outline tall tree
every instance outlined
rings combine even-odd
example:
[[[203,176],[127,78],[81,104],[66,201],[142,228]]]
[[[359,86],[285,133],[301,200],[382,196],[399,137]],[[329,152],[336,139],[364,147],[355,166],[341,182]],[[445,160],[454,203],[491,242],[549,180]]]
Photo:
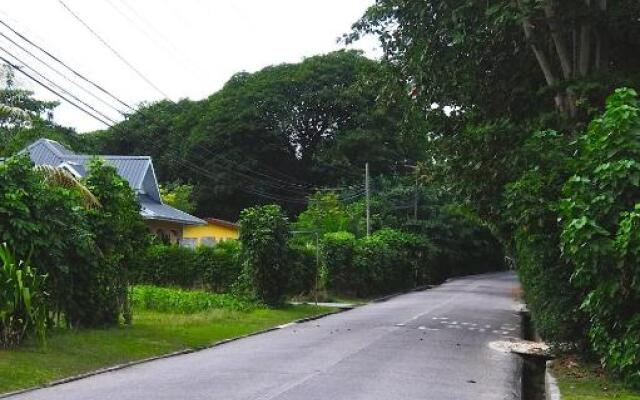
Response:
[[[353,41],[365,33],[375,33],[380,37],[387,59],[396,66],[413,90],[428,105],[435,103],[460,107],[465,111],[480,112],[487,116],[522,116],[543,111],[551,104],[568,118],[584,117],[592,105],[600,106],[610,89],[628,76],[636,75],[640,45],[638,19],[640,15],[640,3],[633,0],[608,1],[604,0],[493,0],[481,2],[470,0],[441,1],[378,0],[354,26],[354,32],[346,38]],[[540,99],[554,99],[539,105]]]

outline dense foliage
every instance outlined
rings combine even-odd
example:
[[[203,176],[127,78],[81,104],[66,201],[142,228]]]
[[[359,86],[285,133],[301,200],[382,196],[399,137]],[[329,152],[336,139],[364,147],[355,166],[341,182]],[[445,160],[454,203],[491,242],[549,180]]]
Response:
[[[201,101],[161,102],[144,106],[124,122],[106,131],[83,137],[94,152],[105,154],[141,154],[153,156],[156,173],[163,183],[180,182],[193,185],[196,214],[236,220],[241,210],[257,204],[281,203],[289,215],[301,211],[314,188],[326,185],[361,183],[360,171],[367,160],[378,173],[390,171],[397,160],[416,159],[421,152],[421,133],[400,128],[399,122],[405,118],[405,108],[400,101],[386,103],[377,101],[384,67],[354,51],[341,51],[306,59],[300,63],[271,66],[254,73],[239,73],[232,77],[220,91]]]
[[[14,257],[5,244],[0,247],[0,299],[0,349],[17,345],[29,334],[36,334],[41,341],[45,340],[46,325],[48,321],[48,306],[44,283],[46,278],[28,265],[21,265]]]
[[[166,245],[158,244],[150,246],[135,269],[133,279],[135,283],[140,283],[164,286],[178,286],[184,288],[190,288],[203,287],[216,292],[230,292],[232,287],[236,282],[241,273],[240,250],[239,242],[234,240],[227,240],[219,243],[214,247],[199,246],[195,249],[173,245]]]
[[[242,244],[243,274],[253,294],[261,301],[269,305],[276,305],[282,302],[287,289],[288,276],[289,270],[288,255],[289,223],[281,208],[275,204],[247,209],[242,212],[240,222],[240,240]]]
[[[622,85],[637,87],[640,82],[638,71],[640,2],[634,1],[497,1],[479,2],[470,0],[434,1],[378,0],[355,25],[347,40],[353,40],[369,32],[379,36],[390,68],[389,85],[403,84],[426,120],[413,128],[429,132],[424,159],[429,178],[485,221],[506,246],[517,267],[537,328],[547,340],[583,344],[588,340],[607,366],[633,380],[638,375],[637,308],[631,307],[638,268],[626,255],[633,254],[635,213],[634,148],[634,95],[626,90],[612,99],[605,115],[591,124],[585,137],[576,140],[590,120],[600,112],[610,91]]]
[[[150,310],[167,313],[184,314],[191,314],[215,309],[246,310],[256,306],[256,304],[242,298],[229,294],[216,294],[208,292],[196,290],[185,290],[169,288],[163,288],[155,286],[140,285],[132,287],[132,304],[136,309],[145,310]]]
[[[577,173],[565,184],[560,210],[562,218],[561,246],[564,259],[574,267],[572,282],[586,294],[581,308],[589,315],[589,339],[606,366],[626,376],[636,384],[640,385],[640,264],[640,105],[637,93],[633,90],[619,89],[608,101],[605,113],[594,120],[581,140],[576,167]]]
[[[64,318],[67,324],[73,326],[94,326],[117,323],[120,315],[127,315],[126,287],[128,266],[134,264],[137,252],[145,247],[147,231],[138,212],[138,205],[128,184],[119,177],[113,168],[94,163],[86,180],[86,187],[99,202],[100,207],[88,207],[81,191],[75,186],[58,185],[48,179],[43,170],[35,169],[27,157],[13,157],[0,164],[0,195],[2,202],[0,209],[0,235],[10,248],[14,250],[17,259],[25,260],[47,276],[46,289],[50,294],[51,309],[58,318]]]

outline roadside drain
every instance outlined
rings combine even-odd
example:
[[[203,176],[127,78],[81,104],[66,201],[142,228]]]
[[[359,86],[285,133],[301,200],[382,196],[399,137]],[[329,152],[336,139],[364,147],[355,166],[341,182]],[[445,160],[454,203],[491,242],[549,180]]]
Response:
[[[511,338],[507,340],[494,341],[489,343],[489,347],[494,350],[506,353],[513,353],[518,355],[523,359],[521,380],[522,386],[521,400],[543,400],[547,399],[547,370],[546,372],[547,361],[553,358],[552,351],[548,345],[540,341],[536,341],[537,337],[533,328],[528,312],[521,310],[523,339],[517,339]]]

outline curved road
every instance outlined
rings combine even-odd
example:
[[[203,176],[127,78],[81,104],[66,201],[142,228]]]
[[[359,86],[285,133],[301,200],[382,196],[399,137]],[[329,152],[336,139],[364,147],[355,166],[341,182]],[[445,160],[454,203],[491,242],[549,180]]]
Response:
[[[306,323],[294,325],[199,352],[155,361],[61,385],[22,394],[11,399],[84,400],[198,399],[305,400],[358,400],[425,399],[448,400],[518,399],[520,390],[520,363],[517,356],[496,351],[487,346],[490,341],[520,336],[520,324],[513,295],[518,285],[516,278],[511,273],[497,273],[456,279],[430,290],[415,292]]]

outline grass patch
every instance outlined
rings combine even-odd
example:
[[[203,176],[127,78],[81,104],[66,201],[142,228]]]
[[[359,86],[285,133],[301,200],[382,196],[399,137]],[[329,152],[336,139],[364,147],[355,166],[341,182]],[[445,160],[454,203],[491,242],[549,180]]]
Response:
[[[190,314],[215,309],[226,309],[240,311],[247,311],[256,307],[256,304],[247,299],[239,298],[230,294],[220,294],[197,290],[186,290],[160,287],[148,285],[141,285],[132,287],[131,298],[133,308],[164,312],[169,312]]]
[[[629,388],[620,382],[613,379],[605,374],[599,366],[584,362],[574,357],[566,357],[555,362],[552,371],[558,382],[563,400],[598,400],[605,399],[628,400],[640,400],[640,391],[636,391]]]
[[[299,305],[277,309],[255,308],[244,311],[220,308],[189,314],[179,312],[163,313],[157,311],[136,309],[133,326],[108,329],[100,329],[73,331],[61,330],[52,332],[45,350],[32,342],[28,342],[16,349],[10,350],[0,350],[0,393],[34,386],[58,379],[108,366],[192,347],[207,345],[223,339],[240,336],[302,318],[317,315],[331,310],[330,309],[306,305]]]

